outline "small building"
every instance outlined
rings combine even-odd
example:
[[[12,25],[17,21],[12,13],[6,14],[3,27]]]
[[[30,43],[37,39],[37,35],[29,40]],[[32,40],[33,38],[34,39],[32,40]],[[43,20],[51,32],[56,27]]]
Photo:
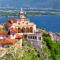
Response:
[[[5,39],[0,39],[0,47],[7,47],[7,46],[15,43],[16,41],[16,39],[4,38]]]
[[[42,38],[40,34],[27,34],[27,40],[33,41],[37,41],[42,40]]]
[[[9,36],[7,31],[3,31],[1,32],[0,33],[0,47],[4,46],[2,47],[7,46],[16,42],[15,35],[12,34],[10,35]]]
[[[41,34],[40,30],[38,30],[34,33],[30,33],[25,35],[25,38],[30,41],[42,41],[42,32]]]

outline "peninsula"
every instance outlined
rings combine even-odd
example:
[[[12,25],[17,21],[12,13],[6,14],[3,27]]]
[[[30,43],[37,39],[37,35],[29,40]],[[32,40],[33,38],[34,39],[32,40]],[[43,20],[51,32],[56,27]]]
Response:
[[[4,25],[0,24],[0,51],[1,55],[0,53],[0,59],[3,60],[3,59],[6,60],[21,60],[19,59],[23,60],[21,59],[26,60],[34,60],[32,59],[37,60],[54,60],[55,59],[56,60],[60,58],[59,55],[60,57],[59,53],[60,49],[59,50],[60,42],[60,35],[58,33],[48,32],[45,30],[37,28],[35,23],[28,21],[30,20],[26,18],[25,14],[27,14],[23,11],[22,7],[19,13],[19,18],[18,19],[14,18],[12,18],[5,23]],[[58,51],[57,49],[58,47]]]

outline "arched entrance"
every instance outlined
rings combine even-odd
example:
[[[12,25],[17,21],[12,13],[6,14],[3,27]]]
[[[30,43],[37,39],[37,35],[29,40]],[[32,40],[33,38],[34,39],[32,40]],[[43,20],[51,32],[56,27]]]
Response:
[[[22,29],[22,33],[25,33],[25,28],[23,27]]]
[[[29,32],[29,28],[27,26],[25,29],[26,34],[27,33]]]
[[[31,28],[29,30],[31,34],[33,31],[33,27],[29,27]]]

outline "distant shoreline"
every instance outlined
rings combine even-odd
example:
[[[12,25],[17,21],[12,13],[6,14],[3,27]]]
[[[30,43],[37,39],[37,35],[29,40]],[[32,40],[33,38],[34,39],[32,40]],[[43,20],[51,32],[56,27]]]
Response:
[[[45,10],[47,11],[43,10],[39,11],[40,10],[36,11],[35,10],[33,11],[25,11],[26,13],[26,15],[36,16],[45,15],[60,15],[60,11],[55,11]],[[0,16],[18,16],[19,15],[19,11],[17,10],[0,10]]]

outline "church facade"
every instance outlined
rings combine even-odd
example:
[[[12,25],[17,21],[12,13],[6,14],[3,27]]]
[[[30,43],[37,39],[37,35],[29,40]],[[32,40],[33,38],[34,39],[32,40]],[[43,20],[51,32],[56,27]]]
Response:
[[[27,34],[30,33],[34,33],[36,30],[36,24],[35,24],[31,22],[26,18],[22,9],[21,10],[19,14],[19,19],[17,19],[17,22],[12,24],[9,29],[12,30],[13,30],[18,33],[26,34],[27,32]]]

